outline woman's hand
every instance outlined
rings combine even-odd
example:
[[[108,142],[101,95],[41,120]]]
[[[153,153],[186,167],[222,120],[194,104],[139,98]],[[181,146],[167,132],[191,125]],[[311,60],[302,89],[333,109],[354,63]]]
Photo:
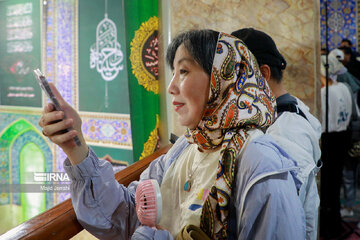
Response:
[[[82,134],[81,127],[82,122],[79,115],[62,97],[56,88],[52,83],[49,83],[50,87],[51,88],[59,103],[62,111],[57,111],[52,103],[50,103],[46,106],[45,106],[40,120],[39,121],[39,126],[43,128],[42,132],[46,136],[54,143],[58,145],[66,154],[73,165],[80,163],[81,161],[85,159],[88,153],[88,148]],[[77,146],[73,140],[76,135],[81,142],[81,146]],[[64,131],[69,128],[73,128],[69,131]],[[66,118],[64,117],[66,114]]]

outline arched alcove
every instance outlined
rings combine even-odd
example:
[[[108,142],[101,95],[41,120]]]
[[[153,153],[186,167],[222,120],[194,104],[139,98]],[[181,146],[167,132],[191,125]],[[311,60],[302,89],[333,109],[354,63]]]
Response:
[[[45,160],[44,155],[38,145],[33,142],[29,142],[22,147],[20,151],[20,184],[26,184],[32,181],[34,179],[29,179],[29,173],[44,172],[45,168]],[[20,194],[21,203],[22,211],[22,221],[25,221],[33,217],[46,210],[46,196],[44,192],[36,192],[22,191]]]
[[[17,137],[13,142],[11,149],[11,170],[12,180],[11,178],[13,184],[21,184],[20,179],[20,175],[21,151],[27,144],[32,143],[36,145],[40,149],[42,154],[45,161],[44,163],[43,170],[38,172],[53,172],[53,158],[51,150],[48,145],[40,134],[32,129],[27,130],[29,131],[24,132]],[[53,207],[54,194],[52,193],[46,192],[46,208]],[[13,193],[12,204],[21,205],[20,197],[20,193]]]
[[[26,184],[29,177],[33,176],[33,172],[49,172],[53,171],[53,154],[46,140],[34,125],[25,119],[21,118],[12,123],[0,133],[0,147],[1,151],[0,172],[0,183],[15,187],[19,184]],[[42,193],[37,193],[37,197],[33,196],[30,197],[31,194],[25,191],[20,192],[18,191],[11,192],[0,192],[0,204],[2,208],[9,208],[8,210],[4,209],[2,210],[12,212],[15,208],[17,213],[17,224],[53,206],[54,198],[54,193],[50,192]]]

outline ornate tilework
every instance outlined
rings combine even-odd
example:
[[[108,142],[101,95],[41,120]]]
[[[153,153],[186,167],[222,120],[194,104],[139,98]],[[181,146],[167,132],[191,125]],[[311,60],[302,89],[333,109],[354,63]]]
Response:
[[[46,74],[49,81],[55,83],[65,100],[78,110],[77,61],[77,0],[48,0],[44,8],[45,21],[42,42],[43,50],[42,67]],[[115,148],[132,149],[130,121],[129,115],[113,114],[108,114],[101,117],[96,114],[79,112],[84,122],[83,126],[85,137],[89,144]],[[41,132],[38,123],[42,109],[30,109],[25,108],[17,109],[6,109],[0,108],[0,131],[8,127],[19,119],[22,118],[29,122],[36,129]],[[53,171],[63,172],[63,161],[66,157],[63,151],[59,148],[40,135],[37,138],[29,133],[23,134],[15,140],[16,146],[13,150],[12,154],[18,154],[15,150],[27,141],[37,141],[36,145],[40,145],[40,137],[44,144],[49,144],[48,149],[52,149],[52,157],[46,156],[46,165],[52,167]],[[4,146],[9,145],[5,138],[0,140],[0,175],[0,183],[8,183],[14,180],[18,172],[15,171],[11,180],[9,168],[11,165],[13,169],[17,169],[16,162],[9,166],[10,149]],[[70,197],[70,193],[53,193],[52,197],[47,197],[46,206],[47,208],[65,200]],[[5,199],[5,203],[9,203],[12,198],[19,204],[19,197],[11,194],[0,194],[0,202]],[[42,104],[47,104],[45,96]]]
[[[359,41],[360,37],[360,0],[357,0],[357,20],[358,18],[357,22],[358,20],[357,25],[357,29],[358,43],[357,48],[359,51],[360,47],[360,39]]]
[[[56,166],[57,172],[65,172],[64,168],[63,167],[63,162],[67,157],[66,155],[61,148],[55,145],[55,152],[56,158],[53,160],[57,163]],[[60,193],[56,193],[56,198],[57,202],[55,203],[60,203],[70,198],[70,193],[68,192],[58,192]]]
[[[46,71],[49,81],[54,81],[62,84],[56,84],[63,97],[67,102],[77,108],[77,90],[75,87],[74,70],[75,62],[74,58],[75,46],[75,27],[74,29],[75,21],[75,0],[60,0],[56,1],[48,1],[47,8],[46,51],[46,61],[47,59]]]
[[[131,131],[130,122],[130,115],[123,115],[122,117],[118,114],[112,115],[108,114],[101,116],[102,117],[88,114],[82,114],[83,126],[82,130],[85,138],[88,143],[96,145],[101,143],[102,146],[106,146],[127,149],[132,149]]]
[[[45,64],[46,69],[45,71],[49,82],[53,82],[54,80],[55,68],[55,58],[56,54],[55,43],[55,32],[54,27],[55,29],[54,18],[54,3],[52,0],[47,2],[46,11],[46,28],[45,39],[46,39],[45,43],[45,47],[44,51],[46,52],[46,66]]]
[[[48,0],[47,5],[46,46],[46,64],[47,74],[49,81],[54,81],[62,95],[64,99],[76,109],[78,108],[77,95],[77,84],[75,79],[76,65],[77,64],[75,59],[76,45],[75,40],[76,36],[76,32],[75,28],[76,24],[76,0]],[[54,149],[55,155],[53,161],[54,161],[55,169],[59,172],[64,172],[62,161],[67,157],[59,147],[55,146]],[[57,193],[55,199],[55,204],[64,201],[70,197],[70,193]]]
[[[347,38],[353,42],[353,46],[357,46],[357,36],[356,7],[356,0],[328,0],[328,31],[329,51],[339,46],[342,39]],[[324,0],[321,0],[321,16],[320,14],[321,22],[321,47],[324,48],[326,47],[325,38],[326,25],[325,16],[325,9]]]
[[[75,0],[62,0],[60,1],[56,1],[56,5],[57,33],[56,37],[57,41],[56,47],[57,59],[56,81],[61,82],[61,91],[62,95],[67,102],[72,105],[77,105],[75,101],[76,93],[74,90],[74,63],[75,65],[74,56],[74,23],[75,25],[74,16],[74,8]]]

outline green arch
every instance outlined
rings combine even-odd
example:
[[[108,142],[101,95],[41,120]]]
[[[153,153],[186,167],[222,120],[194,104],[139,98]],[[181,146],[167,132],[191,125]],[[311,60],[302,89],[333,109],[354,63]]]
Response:
[[[38,136],[39,139],[43,139],[44,143],[42,150],[47,149],[51,153],[44,160],[51,161],[50,165],[52,166],[52,156],[50,148],[46,140],[42,135],[40,131],[30,122],[23,118],[20,118],[15,121],[9,124],[8,127],[3,129],[0,133],[0,182],[7,184],[13,183],[13,179],[10,178],[10,172],[13,172],[14,169],[10,169],[10,159],[14,157],[10,154],[14,154],[13,148],[18,139],[22,137],[22,135],[30,135],[27,133],[32,133]],[[10,204],[10,194],[5,194],[1,196],[1,204]],[[17,199],[18,204],[20,203],[20,199],[17,197],[18,193],[13,193],[13,197]],[[15,152],[15,156],[19,154],[19,152]]]
[[[17,137],[18,136],[27,131],[32,130],[37,131],[40,135],[40,133],[36,127],[24,118],[21,118],[11,124],[6,128],[4,129],[0,135],[0,147],[9,148],[13,142]]]
[[[7,184],[11,182],[10,181],[9,171],[12,171],[9,169],[9,165],[11,150],[11,148],[15,140],[22,134],[28,131],[32,130],[37,133],[41,134],[35,127],[35,126],[25,119],[24,118],[20,118],[12,123],[0,133],[0,160],[1,158],[0,165],[0,181]]]

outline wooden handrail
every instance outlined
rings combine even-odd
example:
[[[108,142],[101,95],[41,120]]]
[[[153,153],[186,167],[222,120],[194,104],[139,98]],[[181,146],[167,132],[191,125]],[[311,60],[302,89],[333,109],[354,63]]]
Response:
[[[84,229],[77,220],[70,198],[39,215],[19,225],[0,236],[0,239],[32,239],[36,240],[43,239],[60,239],[58,240],[68,239],[74,236]],[[140,175],[148,166],[153,160],[165,153],[170,149],[171,145],[165,146],[167,147],[162,148],[151,155],[133,164],[121,171],[115,174],[115,177],[118,182],[126,186],[135,180],[138,180]]]

